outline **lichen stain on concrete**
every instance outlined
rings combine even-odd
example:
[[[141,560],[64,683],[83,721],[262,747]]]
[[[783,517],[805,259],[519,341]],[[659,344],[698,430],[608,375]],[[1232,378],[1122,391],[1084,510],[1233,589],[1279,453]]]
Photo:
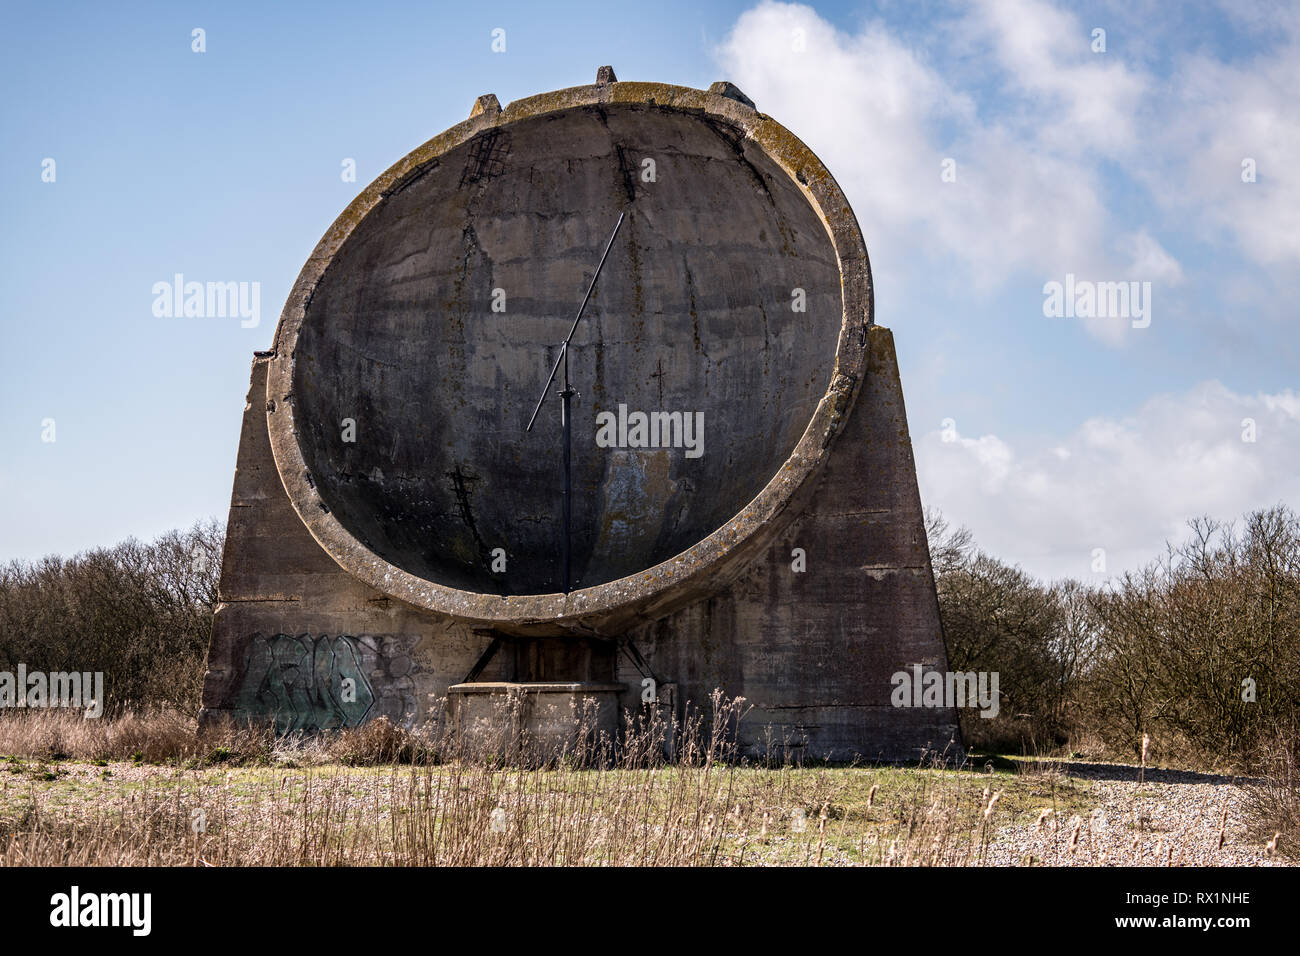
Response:
[[[600,535],[611,543],[614,551],[622,556],[621,561],[632,570],[645,567],[644,555],[653,542],[646,542],[644,531],[647,520],[652,514],[674,503],[679,485],[671,477],[673,452],[669,449],[647,450],[628,450],[610,449],[608,453],[608,460],[604,478],[598,490],[599,499]]]

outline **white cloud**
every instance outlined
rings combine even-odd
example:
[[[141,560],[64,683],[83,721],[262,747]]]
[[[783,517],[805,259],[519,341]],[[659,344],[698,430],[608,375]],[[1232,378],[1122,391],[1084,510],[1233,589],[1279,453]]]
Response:
[[[1293,269],[1300,261],[1300,179],[1295,175],[1300,152],[1300,113],[1295,104],[1295,84],[1300,72],[1300,45],[1293,31],[1288,41],[1238,68],[1201,55],[1185,59],[1169,82],[1159,109],[1169,120],[1153,131],[1155,164],[1134,167],[1163,204],[1189,218],[1205,241],[1215,241],[1225,230],[1251,262]],[[1256,182],[1242,182],[1243,161],[1255,163]]]
[[[1131,259],[1126,274],[1140,281],[1157,282],[1170,287],[1179,285],[1183,281],[1184,275],[1180,263],[1153,237],[1145,229],[1122,237],[1116,247]]]
[[[980,0],[962,22],[962,30],[982,41],[1011,79],[1003,89],[1009,99],[1034,105],[1038,142],[1068,156],[1092,152],[1119,161],[1167,207],[1194,223],[1200,238],[1214,244],[1225,230],[1249,259],[1257,264],[1294,266],[1300,259],[1300,183],[1293,171],[1300,152],[1300,112],[1295,107],[1295,83],[1300,67],[1300,10],[1292,6],[1247,4],[1233,0],[1226,11],[1234,22],[1257,31],[1267,50],[1241,63],[1227,63],[1202,52],[1176,52],[1171,75],[1162,82],[1136,62],[1133,26],[1118,35],[1122,47],[1098,55],[1089,47],[1090,24],[1044,0]],[[1252,158],[1259,172],[1255,183],[1242,183],[1242,162]],[[1161,17],[1161,7],[1149,8],[1146,17]]]
[[[1189,345],[1189,356],[1247,339],[1252,347],[1268,347],[1267,337],[1248,338],[1262,302],[1283,313],[1287,300],[1262,278],[1282,287],[1295,284],[1300,261],[1300,113],[1294,106],[1294,81],[1300,76],[1300,9],[1226,0],[1236,28],[1255,31],[1248,57],[1188,33],[1188,19],[1165,16],[1164,4],[1117,0],[1091,23],[1049,0],[979,0],[957,16],[932,23],[922,36],[892,29],[876,19],[852,31],[838,30],[807,6],[766,1],[739,17],[718,53],[728,78],[821,155],[845,190],[864,230],[877,279],[879,321],[888,327],[914,312],[917,295],[939,282],[965,287],[975,300],[1008,286],[1037,314],[1046,281],[1083,280],[1152,282],[1153,329],[1173,328],[1185,305],[1211,301],[1221,307],[1210,344]],[[979,436],[944,444],[938,433],[915,437],[923,497],[955,521],[970,525],[981,545],[1037,574],[1088,576],[1094,547],[1106,549],[1111,572],[1135,567],[1157,555],[1163,541],[1183,538],[1187,518],[1206,513],[1227,519],[1281,501],[1300,505],[1300,394],[1233,392],[1216,381],[1134,402],[1127,418],[1093,418],[1025,437],[1016,421]],[[1112,346],[1157,333],[1133,331],[1126,320],[1064,320],[1045,347],[1075,348],[1066,322],[1079,322],[1095,338]],[[941,355],[922,359],[926,380],[943,389],[947,360]],[[1092,27],[1110,27],[1107,53],[1092,53]],[[1254,157],[1258,183],[1241,182],[1241,160]],[[1257,442],[1242,442],[1242,418],[1257,421]],[[944,157],[958,163],[956,183],[939,176]],[[1212,272],[1188,264],[1225,253]],[[806,48],[792,49],[795,30],[802,30]],[[993,382],[1015,369],[989,368]]]
[[[1160,24],[1143,33],[1121,14],[1100,18],[1113,26],[1105,54],[1091,49],[1092,22],[1046,0],[980,0],[961,16],[935,23],[924,39],[910,41],[878,19],[853,32],[838,30],[808,6],[764,1],[738,19],[717,53],[728,76],[818,152],[837,176],[858,213],[876,267],[882,325],[900,313],[907,280],[932,283],[937,275],[986,295],[1022,271],[1039,284],[1068,273],[1099,280],[1142,279],[1168,289],[1184,279],[1183,267],[1158,236],[1162,232],[1233,250],[1285,282],[1300,261],[1300,178],[1293,174],[1300,151],[1300,112],[1293,103],[1300,67],[1300,10],[1246,5],[1238,26],[1256,30],[1260,49],[1251,57],[1226,62],[1205,52],[1177,50],[1181,37]],[[1087,330],[1111,346],[1128,340],[1121,326],[1092,324]],[[1154,206],[1109,189],[1117,178],[1145,187]],[[957,182],[941,182],[940,165],[947,157],[956,161]],[[1152,30],[1174,48],[1162,61],[1151,45]],[[1242,183],[1242,161],[1255,160],[1257,182]],[[795,50],[795,32],[802,31],[803,51]],[[1265,293],[1247,290],[1248,303]]]
[[[1093,52],[1090,27],[1073,14],[1041,0],[979,0],[963,23],[961,28],[990,47],[996,60],[1009,75],[1008,93],[1028,104],[1040,140],[1067,155],[1090,150],[1111,156],[1128,152],[1136,138],[1136,110],[1149,86],[1149,78],[1109,52]]]
[[[1126,237],[1110,223],[1096,162],[1081,154],[1081,143],[1112,151],[1133,133],[1127,115],[1143,84],[1124,70],[1087,62],[1087,31],[1040,3],[1027,4],[1020,19],[990,7],[988,20],[966,30],[967,38],[993,45],[1009,66],[1011,81],[1033,117],[982,118],[971,94],[952,85],[926,61],[925,51],[912,49],[876,20],[854,34],[838,31],[806,6],[765,2],[740,17],[718,52],[728,75],[765,111],[788,125],[820,155],[842,184],[862,224],[876,271],[881,321],[888,326],[910,264],[930,283],[940,263],[956,262],[963,273],[955,279],[987,293],[1023,269],[1041,282],[1069,273],[1103,278],[1126,278]],[[1171,273],[1179,264],[1144,230],[1147,250],[1161,250],[1160,267]],[[941,164],[946,157],[956,160],[957,182],[942,182]],[[805,50],[793,50],[795,31],[803,31]],[[1107,341],[1115,340],[1117,327],[1097,331]],[[1083,52],[1068,54],[1071,34]]]
[[[923,502],[942,511],[953,523],[969,525],[981,547],[1042,577],[1073,576],[1089,579],[1093,548],[1105,548],[1109,573],[1134,568],[1156,556],[1163,540],[1183,538],[1186,520],[1204,513],[1225,520],[1277,502],[1300,502],[1300,394],[1290,391],[1244,396],[1210,380],[1182,394],[1154,396],[1128,417],[1087,419],[1069,435],[1012,446],[992,434],[944,443],[938,431],[914,437]],[[1255,421],[1255,442],[1243,441],[1243,419]]]

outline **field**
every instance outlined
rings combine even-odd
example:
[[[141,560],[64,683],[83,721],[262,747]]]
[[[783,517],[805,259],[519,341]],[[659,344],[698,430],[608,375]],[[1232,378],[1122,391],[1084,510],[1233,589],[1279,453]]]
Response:
[[[523,770],[483,759],[421,760],[395,732],[372,728],[324,742],[237,738],[198,746],[180,723],[99,729],[95,740],[17,728],[8,716],[0,722],[0,746],[25,753],[0,757],[0,864],[52,865],[672,865],[1268,865],[1288,863],[1248,819],[1252,784],[1209,775],[1107,764],[981,756],[965,768],[751,766],[703,748],[676,762],[582,767],[570,759],[544,769]],[[172,740],[170,757],[113,754],[147,733],[156,746]]]

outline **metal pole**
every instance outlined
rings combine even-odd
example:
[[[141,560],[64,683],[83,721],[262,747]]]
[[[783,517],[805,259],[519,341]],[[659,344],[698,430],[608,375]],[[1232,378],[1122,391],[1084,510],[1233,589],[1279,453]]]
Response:
[[[562,540],[561,544],[562,566],[562,591],[568,594],[571,590],[570,557],[571,501],[571,426],[570,407],[571,399],[575,392],[569,381],[567,354],[567,342],[563,348],[564,379],[563,387],[560,391],[563,441],[563,475]]]
[[[561,537],[562,590],[565,594],[571,592],[570,553],[571,494],[570,450],[571,446],[571,397],[576,394],[569,381],[567,352],[604,265],[626,215],[626,209],[620,214],[595,270],[568,334],[561,346],[561,352],[552,368],[526,428],[530,432],[562,362],[564,370],[563,386],[558,393],[562,401],[561,408],[563,452],[562,532]]]
[[[597,266],[569,332],[563,344],[566,350],[578,327],[585,309],[610,250],[626,215],[626,210],[621,213]],[[546,396],[559,368],[561,360],[567,356],[567,352],[559,356],[549,375],[535,408],[526,427],[526,432],[531,430]]]

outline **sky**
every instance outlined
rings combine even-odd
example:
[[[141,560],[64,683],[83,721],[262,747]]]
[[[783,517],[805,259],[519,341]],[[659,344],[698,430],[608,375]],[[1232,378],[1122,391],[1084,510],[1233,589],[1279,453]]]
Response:
[[[667,3],[0,4],[0,561],[79,551],[226,516],[252,351],[269,347],[282,303],[321,233],[370,180],[419,144],[466,117],[477,95],[494,92],[501,102],[593,80],[598,66],[612,63],[619,77],[701,87],[726,78],[817,152],[849,197],[866,239],[876,284],[876,323],[894,330],[923,503],[971,530],[981,548],[1042,578],[1104,579],[1149,561],[1198,514],[1226,518],[1282,502],[1300,508],[1300,177],[1300,8],[1249,0],[1177,4],[1132,0],[1067,5],[1040,0],[959,3]],[[155,286],[185,279],[258,284],[256,317],[160,316]],[[1081,290],[1118,289],[1133,293],[1120,315],[1089,315]],[[1070,309],[1052,307],[1053,282],[1072,292]]]

